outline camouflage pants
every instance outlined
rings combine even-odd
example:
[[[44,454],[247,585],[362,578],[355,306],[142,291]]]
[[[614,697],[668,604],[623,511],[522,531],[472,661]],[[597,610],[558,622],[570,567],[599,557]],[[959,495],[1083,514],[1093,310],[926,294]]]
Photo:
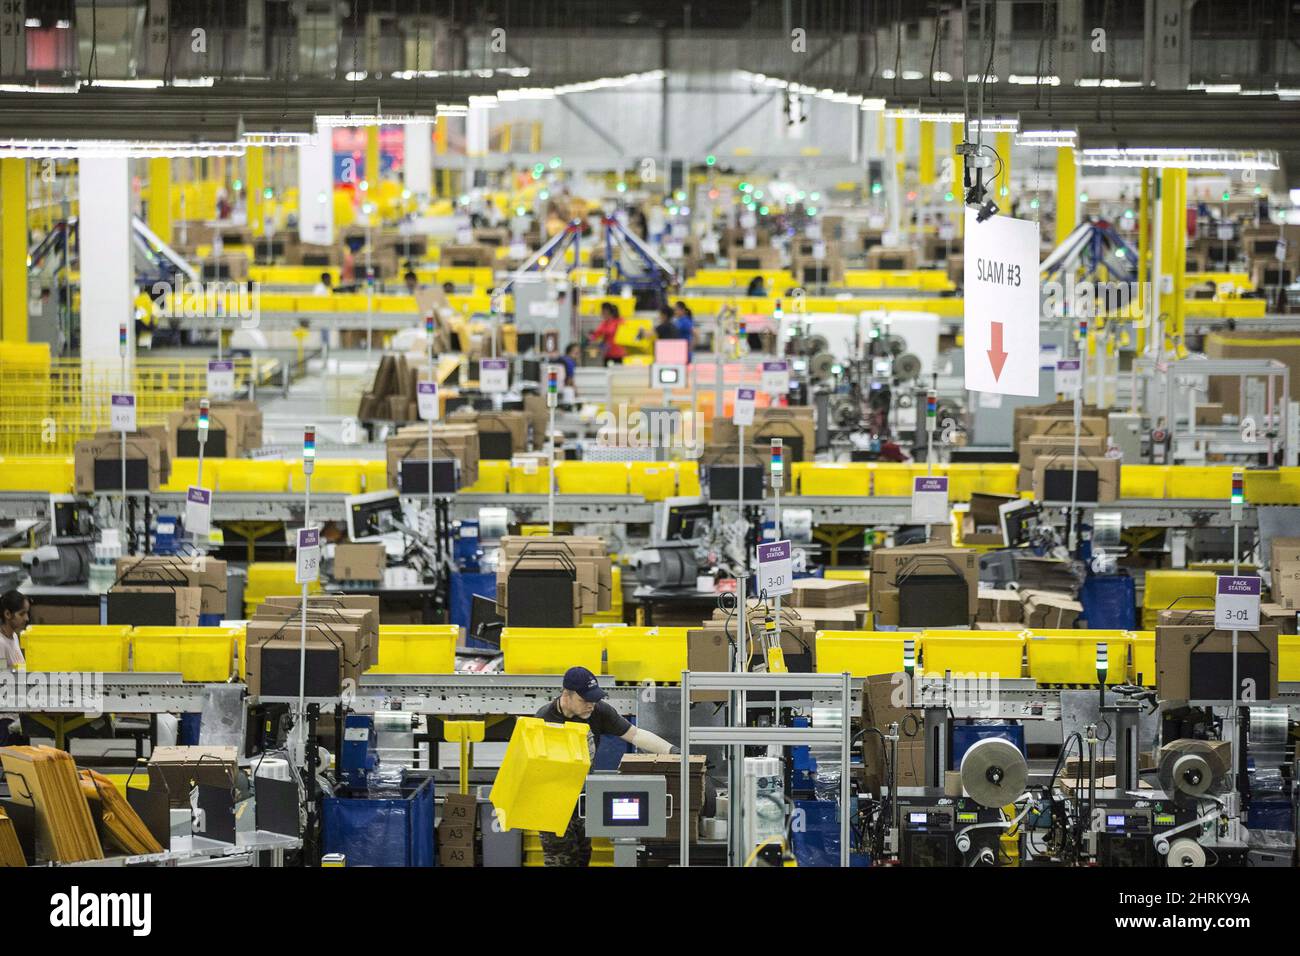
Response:
[[[591,841],[586,837],[584,821],[578,816],[576,809],[563,836],[542,832],[540,838],[544,853],[544,866],[549,867],[589,867],[592,850]]]

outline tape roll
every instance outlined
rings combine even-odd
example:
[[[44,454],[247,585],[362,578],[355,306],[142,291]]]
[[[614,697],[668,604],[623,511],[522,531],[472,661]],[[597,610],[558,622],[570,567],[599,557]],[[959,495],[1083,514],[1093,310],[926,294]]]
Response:
[[[960,772],[963,787],[970,797],[983,806],[991,808],[1002,807],[1013,802],[1022,795],[1028,780],[1028,768],[1024,757],[1016,746],[1003,738],[987,738],[972,745],[963,756]]]
[[[1172,782],[1179,792],[1191,796],[1200,796],[1207,792],[1213,782],[1213,773],[1207,760],[1199,754],[1188,754],[1180,755],[1172,766]]]
[[[1250,708],[1248,737],[1250,744],[1270,744],[1283,743],[1288,739],[1288,707],[1257,706]]]
[[[1206,863],[1206,857],[1203,848],[1192,839],[1181,838],[1176,840],[1171,844],[1166,863],[1170,868],[1203,868]]]

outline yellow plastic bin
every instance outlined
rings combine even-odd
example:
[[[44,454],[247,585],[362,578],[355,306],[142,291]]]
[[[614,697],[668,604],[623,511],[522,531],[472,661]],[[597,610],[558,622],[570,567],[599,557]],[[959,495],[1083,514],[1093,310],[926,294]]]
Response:
[[[973,493],[1004,495],[1016,496],[1019,465],[1013,464],[989,464],[960,463],[947,465],[944,470],[949,478],[949,501],[969,501]]]
[[[389,486],[386,460],[368,460],[360,463],[361,478],[365,492],[371,492],[387,490]]]
[[[514,494],[537,494],[544,495],[549,493],[549,465],[542,463],[534,463],[530,461],[525,463],[511,463],[509,469],[509,493]]]
[[[1169,469],[1166,484],[1166,497],[1172,499],[1229,499],[1231,492],[1231,482],[1234,469],[1232,466],[1202,466],[1180,465]]]
[[[327,493],[351,495],[360,494],[362,490],[362,462],[351,459],[318,459],[313,470],[312,479],[312,492],[317,493]],[[303,493],[305,486],[305,479],[301,460],[289,464],[289,492],[294,493]]]
[[[561,494],[602,495],[624,495],[628,493],[629,474],[626,462],[610,462],[564,461],[556,463],[556,493]]]
[[[925,630],[921,636],[923,651],[923,672],[928,675],[950,671],[955,674],[978,675],[1013,679],[1021,677],[1025,637],[1020,633],[953,630]]]
[[[272,460],[250,460],[228,459],[222,465],[219,475],[218,490],[223,492],[250,493],[260,492],[283,493],[288,489],[290,466],[288,462]]]
[[[900,463],[880,463],[872,466],[872,494],[877,497],[910,497],[913,491],[912,482],[913,477],[927,474],[926,466]],[[946,473],[940,468],[934,468],[934,474],[939,475]]]
[[[676,463],[677,475],[677,496],[701,496],[701,489],[699,475],[699,461],[682,461]]]
[[[590,767],[587,725],[581,723],[549,724],[536,717],[522,717],[517,720],[489,797],[496,810],[498,820],[504,829],[531,829],[562,835],[567,829]]]
[[[482,459],[478,462],[477,471],[477,481],[472,485],[466,486],[459,490],[465,493],[494,494],[505,494],[511,469],[511,464],[509,460]]]
[[[1244,471],[1244,493],[1246,501],[1256,504],[1291,505],[1300,504],[1300,468],[1290,467],[1281,467],[1271,471],[1260,471],[1248,470]]]
[[[52,456],[14,456],[0,458],[0,491],[38,491],[59,494],[72,493],[74,485],[74,459],[70,457]]]
[[[898,632],[872,632],[827,630],[816,633],[816,668],[819,673],[842,673],[847,670],[855,678],[902,671],[904,666],[904,641],[914,635]],[[916,636],[917,649],[922,644]]]
[[[798,494],[809,496],[852,496],[869,497],[871,493],[872,470],[868,463],[826,463],[794,462],[792,475],[798,482]]]
[[[1151,570],[1145,575],[1143,595],[1143,629],[1152,630],[1158,622],[1158,612],[1165,609],[1186,610],[1213,609],[1217,575],[1212,571],[1176,570]]]
[[[569,667],[582,666],[597,674],[601,673],[604,638],[595,628],[508,628],[502,630],[501,645],[504,655],[503,672],[509,674],[563,674]]]
[[[413,674],[450,674],[455,672],[455,650],[460,634],[458,625],[379,625],[378,661],[370,668],[371,673],[396,675]]]
[[[170,463],[171,467],[168,481],[160,486],[161,490],[185,493],[188,488],[199,484],[198,467],[198,458],[173,458]],[[205,458],[202,479],[202,487],[211,488],[215,487],[223,458]]]
[[[1130,667],[1130,681],[1138,686],[1154,687],[1156,683],[1155,636],[1153,630],[1129,632],[1132,651]]]
[[[676,494],[677,474],[671,462],[650,462],[636,461],[629,464],[629,490],[631,494],[640,496],[649,501],[661,501]]]
[[[54,671],[125,672],[129,670],[129,648],[131,627],[122,625],[32,625],[20,635],[27,671]]]
[[[619,681],[640,682],[644,681],[665,682],[680,682],[682,671],[687,669],[687,627],[606,627],[596,629],[605,642],[608,674]]]
[[[1169,470],[1168,466],[1154,465],[1130,465],[1126,464],[1121,466],[1120,485],[1120,496],[1124,498],[1157,499],[1165,497],[1167,475]]]
[[[1096,649],[1098,643],[1105,643],[1107,650],[1106,684],[1121,684],[1128,680],[1128,656],[1131,639],[1129,633],[1121,630],[1055,629],[1035,629],[1028,630],[1026,647],[1028,672],[1030,677],[1042,684],[1097,684]]]
[[[230,678],[236,649],[235,629],[219,627],[196,627],[192,628],[144,626],[135,628],[131,634],[133,658],[133,670],[137,672],[180,672],[184,681],[205,682],[224,682]]]
[[[1300,636],[1285,634],[1278,635],[1279,652],[1278,681],[1283,682],[1295,682],[1300,681]]]

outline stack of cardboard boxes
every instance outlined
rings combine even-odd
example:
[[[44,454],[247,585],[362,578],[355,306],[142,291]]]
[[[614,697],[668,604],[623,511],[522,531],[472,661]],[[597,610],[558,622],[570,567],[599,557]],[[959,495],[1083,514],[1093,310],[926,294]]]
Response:
[[[444,797],[442,816],[437,828],[438,861],[440,866],[459,867],[476,867],[476,828],[478,811],[476,795],[471,788],[471,793],[462,794],[457,791],[448,792]]]
[[[807,578],[794,581],[794,589],[788,599],[789,606],[797,609],[801,618],[818,630],[851,630],[864,628],[869,605],[869,584],[865,581],[841,581],[818,578]]]
[[[1069,475],[1074,466],[1075,425],[1073,419],[1073,402],[1061,402],[1048,405],[1018,407],[1014,413],[1014,440],[1020,463],[1017,487],[1019,491],[1032,491],[1038,500],[1060,500],[1064,485],[1057,477],[1062,473]],[[1119,494],[1120,459],[1106,457],[1108,445],[1108,418],[1104,412],[1092,406],[1084,406],[1079,425],[1079,472],[1095,472],[1097,476],[1097,502],[1115,501]]]
[[[386,549],[382,542],[367,542],[345,543],[339,542],[335,547],[332,578],[336,581],[361,582],[372,583],[382,581],[387,563]]]
[[[118,558],[114,591],[174,590],[177,594],[178,618],[184,613],[186,622],[197,615],[227,617],[228,582],[226,562],[206,556],[165,556],[154,555]],[[177,626],[192,626],[177,619]],[[200,623],[194,618],[193,627]]]
[[[870,584],[870,606],[876,627],[900,625],[900,592],[898,587],[899,577],[920,574],[931,576],[959,576],[965,581],[968,596],[967,612],[963,619],[950,622],[952,626],[970,626],[976,621],[979,609],[979,563],[977,553],[970,548],[953,548],[940,545],[921,544],[892,548],[881,548],[873,551]]]
[[[363,421],[389,421],[404,422],[417,420],[418,414],[416,395],[416,386],[421,372],[420,368],[407,362],[405,355],[384,354],[380,360],[371,389],[363,394],[359,405],[358,418]]]
[[[455,459],[459,464],[459,482],[462,487],[474,484],[478,479],[479,445],[477,425],[467,422],[435,422],[433,426],[433,455],[435,459]],[[400,428],[386,440],[388,488],[397,488],[401,461],[407,459],[428,460],[428,426],[421,424]]]
[[[737,618],[719,609],[713,612],[713,617],[687,631],[688,669],[699,672],[728,672],[732,670],[730,648],[736,634]],[[855,624],[840,620],[831,621],[823,628],[807,616],[813,610],[793,608],[787,605],[782,607],[778,629],[787,666],[791,672],[815,672],[816,630],[821,629],[853,629]],[[750,669],[764,662],[763,649],[766,617],[774,614],[774,607],[760,603],[747,614],[746,623],[749,636],[746,650],[750,652]],[[691,701],[725,701],[729,697],[725,691],[691,691]]]
[[[1261,614],[1268,614],[1279,619],[1290,617],[1290,630],[1283,630],[1283,633],[1296,633],[1295,617],[1300,605],[1300,538],[1276,537],[1270,540],[1270,576],[1272,604],[1261,605]]]
[[[529,451],[531,415],[528,411],[479,411],[466,407],[457,409],[448,416],[448,423],[474,423],[480,435],[491,434],[508,434],[510,443],[511,454]]]
[[[1213,610],[1163,610],[1158,617],[1155,652],[1157,696],[1162,700],[1175,701],[1194,699],[1229,699],[1233,632],[1215,629]],[[1256,700],[1267,700],[1276,695],[1278,676],[1278,627],[1262,621],[1257,632],[1238,632],[1239,677],[1253,683]],[[1221,691],[1211,698],[1193,681],[1193,660],[1203,655],[1199,674],[1220,674],[1223,679],[1212,682]]]
[[[209,435],[204,451],[205,456],[235,458],[262,447],[263,437],[263,414],[254,401],[223,401],[211,403]],[[170,413],[167,427],[168,447],[171,457],[197,457],[197,430],[199,407],[197,402],[187,402],[182,410]]]
[[[549,596],[552,601],[567,601],[573,609],[573,626],[577,626],[584,614],[593,614],[610,610],[613,599],[612,563],[604,538],[592,536],[575,536],[542,535],[538,536],[506,536],[501,539],[501,559],[498,567],[496,591],[497,603],[503,610],[507,623],[511,621],[508,598],[510,576],[517,572],[561,570],[574,572],[572,595],[554,594]]]
[[[918,728],[924,723],[922,709],[906,706],[911,698],[910,678],[901,673],[868,676],[864,681],[862,700],[863,707],[862,718],[864,727],[879,730],[881,734],[888,733],[891,724],[899,724],[900,738],[897,747],[897,782],[900,787],[924,786],[924,736],[918,732],[913,736],[907,736],[905,730],[914,727]],[[866,791],[879,795],[883,786],[889,786],[887,745],[878,734],[867,732],[863,739],[863,786]],[[916,720],[905,720],[909,715]]]
[[[77,494],[116,490],[121,488],[123,448],[122,432],[98,431],[92,438],[78,441],[74,449],[74,487]],[[126,434],[127,490],[142,490],[142,483],[147,482],[147,491],[154,492],[170,478],[169,436],[167,426],[150,426]]]
[[[306,635],[310,670],[333,689],[336,668],[338,693],[344,680],[356,680],[379,659],[379,598],[373,595],[317,595],[308,596]],[[247,626],[246,651],[246,677],[250,695],[292,696],[297,693],[297,670],[286,676],[284,670],[270,664],[269,654],[282,651],[298,654],[302,613],[301,595],[269,596],[259,607]],[[315,669],[314,660],[330,661],[329,668]],[[309,689],[308,696],[333,696],[313,692]]]

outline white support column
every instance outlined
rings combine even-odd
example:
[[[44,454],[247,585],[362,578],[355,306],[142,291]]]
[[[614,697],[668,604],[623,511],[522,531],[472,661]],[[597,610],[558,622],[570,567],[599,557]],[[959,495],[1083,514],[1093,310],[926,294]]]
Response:
[[[128,323],[128,364],[133,363],[135,350],[133,303],[134,297],[134,270],[131,252],[132,245],[130,161],[126,157],[103,158],[80,157],[78,161],[80,277],[81,300],[80,315],[80,352],[84,367],[95,365],[116,371],[122,366],[119,356],[119,326],[124,321]],[[115,391],[119,386],[115,377],[110,381]]]
[[[332,129],[317,126],[314,142],[298,146],[299,227],[299,238],[302,243],[321,245],[332,245],[335,239],[333,212],[333,162]]]
[[[414,196],[426,198],[432,195],[432,144],[433,122],[416,122],[407,124],[404,128],[404,186]]]

